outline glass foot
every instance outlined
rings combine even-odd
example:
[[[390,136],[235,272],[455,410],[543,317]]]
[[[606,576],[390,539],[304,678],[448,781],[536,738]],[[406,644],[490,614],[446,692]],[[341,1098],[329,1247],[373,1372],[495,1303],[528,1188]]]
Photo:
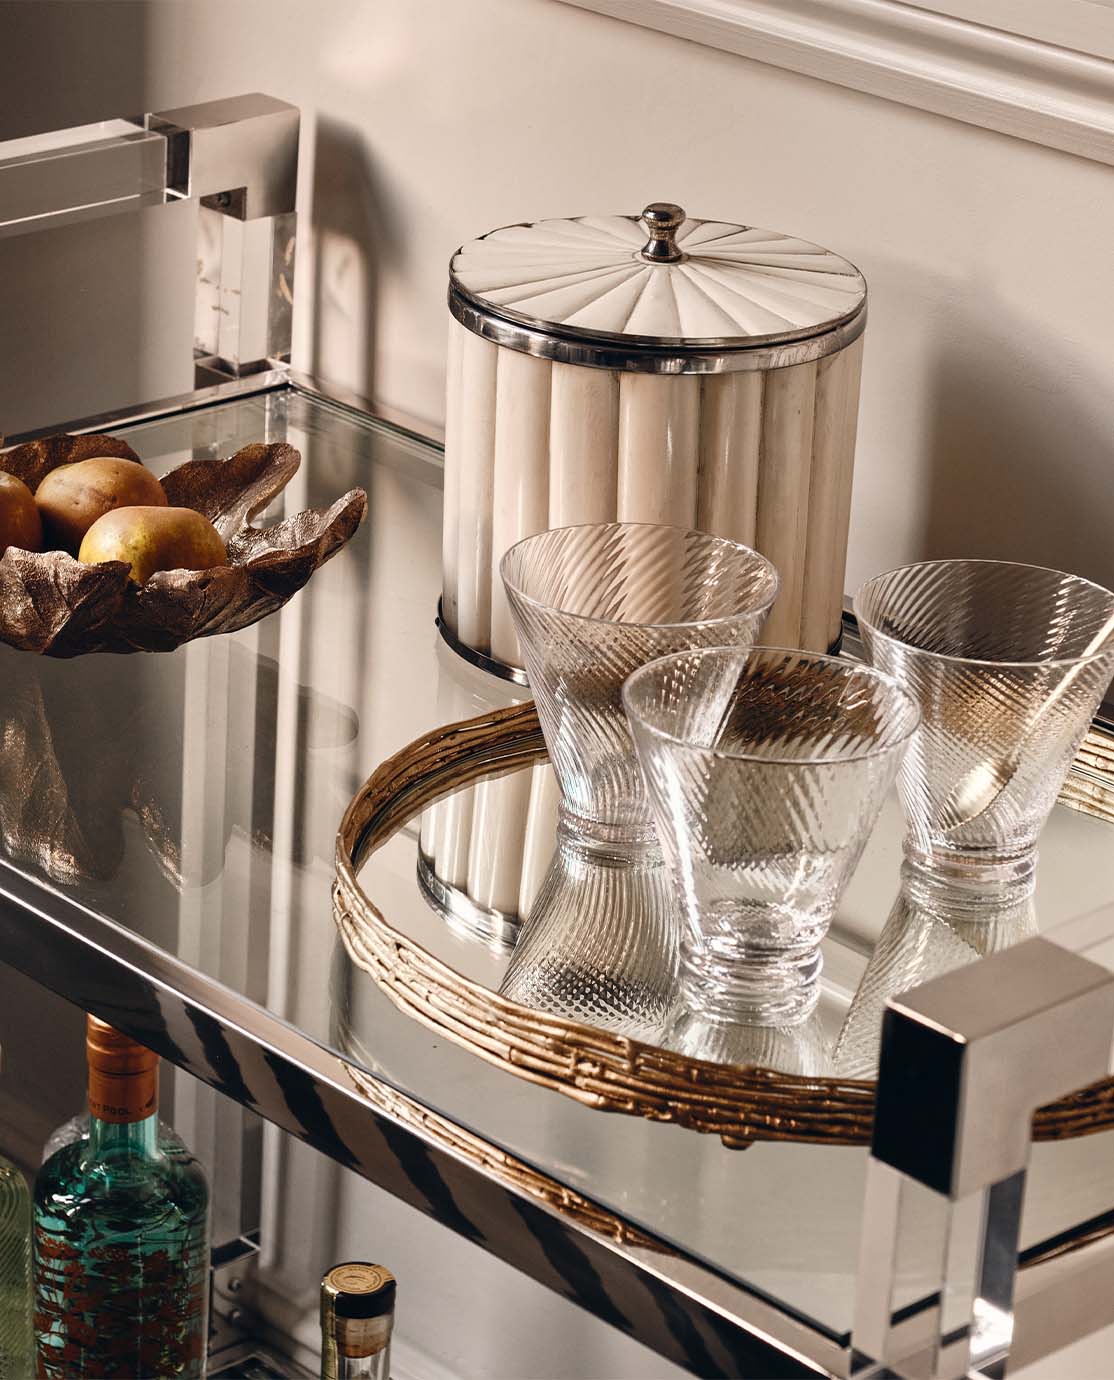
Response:
[[[968,919],[976,919],[981,915],[995,919],[1003,910],[1025,903],[1035,892],[1037,852],[1034,848],[1006,858],[938,849],[930,851],[917,850],[907,839],[901,884],[915,904],[931,910],[944,910],[950,913],[966,913]]]
[[[806,1021],[819,1000],[822,959],[819,944],[827,925],[808,928],[804,933],[798,917],[783,917],[780,907],[752,907],[756,915],[739,914],[746,908],[730,905],[730,914],[717,921],[714,905],[706,907],[702,917],[708,930],[720,929],[718,935],[705,934],[699,946],[686,941],[681,944],[681,1005],[703,1020],[727,1025],[790,1026]],[[779,928],[788,931],[782,944],[775,941]]]

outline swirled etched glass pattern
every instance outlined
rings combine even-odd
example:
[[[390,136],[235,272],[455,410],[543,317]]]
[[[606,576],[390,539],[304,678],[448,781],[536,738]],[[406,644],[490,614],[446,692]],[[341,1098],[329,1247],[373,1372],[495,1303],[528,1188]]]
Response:
[[[584,823],[631,829],[649,838],[649,817],[642,782],[619,695],[627,675],[652,659],[692,647],[724,645],[751,646],[777,593],[777,573],[766,559],[743,545],[696,531],[652,524],[613,523],[557,529],[528,538],[508,550],[501,567],[547,745],[567,808]]]
[[[1035,936],[1038,929],[1033,897],[1027,895],[992,906],[978,888],[958,885],[908,861],[902,868],[901,886],[845,1018],[833,1055],[834,1072],[840,1077],[873,1078],[877,1076],[883,1014],[889,1000],[929,980]]]
[[[519,940],[501,991],[542,1010],[643,1037],[652,1035],[666,1018],[675,996],[679,926],[621,699],[623,680],[645,662],[679,649],[722,644],[750,647],[777,592],[777,574],[770,562],[745,546],[700,532],[661,525],[616,523],[555,529],[526,539],[506,552],[501,568],[547,746],[562,798],[556,852]]]
[[[710,1020],[780,1025],[805,1020],[819,996],[820,944],[868,837],[919,717],[914,702],[890,677],[845,661],[777,648],[745,652],[729,648],[682,653],[654,662],[630,677],[623,694],[660,836],[686,920],[681,942],[681,1008]]]
[[[1019,893],[1031,889],[1034,845],[1114,672],[1114,593],[1080,577],[1044,568],[998,561],[946,560],[910,565],[873,578],[858,590],[853,605],[873,665],[900,679],[921,706],[922,723],[903,765],[899,785],[908,826],[907,847],[911,855],[941,867],[981,862],[1013,868]],[[989,883],[984,890],[995,905],[1005,898]]]

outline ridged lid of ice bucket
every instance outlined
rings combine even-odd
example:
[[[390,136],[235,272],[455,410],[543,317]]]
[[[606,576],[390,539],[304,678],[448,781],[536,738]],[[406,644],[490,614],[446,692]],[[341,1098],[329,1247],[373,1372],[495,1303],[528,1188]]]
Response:
[[[736,224],[686,218],[683,209],[670,203],[653,203],[639,216],[610,216],[547,220],[497,229],[461,247],[450,262],[449,306],[455,317],[470,330],[504,346],[554,360],[602,368],[669,373],[716,373],[802,363],[842,349],[865,327],[867,284],[851,262],[813,243],[784,234]]]

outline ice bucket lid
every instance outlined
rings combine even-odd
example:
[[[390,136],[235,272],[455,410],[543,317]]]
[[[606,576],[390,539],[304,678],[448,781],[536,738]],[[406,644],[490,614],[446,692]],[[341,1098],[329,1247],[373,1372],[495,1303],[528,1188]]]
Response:
[[[862,274],[849,261],[811,242],[777,232],[725,222],[691,219],[673,203],[653,203],[639,216],[595,216],[548,220],[499,228],[460,247],[450,263],[449,309],[468,329],[507,347],[558,361],[605,368],[668,373],[710,373],[783,366],[818,358],[848,345],[865,327],[867,286]]]

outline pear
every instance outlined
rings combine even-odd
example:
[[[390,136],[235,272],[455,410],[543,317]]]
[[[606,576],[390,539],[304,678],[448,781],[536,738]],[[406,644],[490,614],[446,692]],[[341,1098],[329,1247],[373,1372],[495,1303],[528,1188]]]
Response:
[[[130,580],[143,585],[155,572],[170,570],[205,570],[228,563],[224,542],[208,519],[193,509],[162,506],[131,506],[118,508],[103,515],[88,530],[81,544],[78,559],[88,565],[120,560],[130,565]]]
[[[58,467],[43,478],[34,495],[43,524],[44,538],[48,549],[63,549],[76,556],[88,530],[104,514],[115,509],[137,506],[166,506],[167,499],[157,478],[139,462],[111,457],[95,457]]]
[[[43,535],[41,520],[31,490],[18,478],[0,470],[0,557],[9,546],[33,552],[42,551]]]

